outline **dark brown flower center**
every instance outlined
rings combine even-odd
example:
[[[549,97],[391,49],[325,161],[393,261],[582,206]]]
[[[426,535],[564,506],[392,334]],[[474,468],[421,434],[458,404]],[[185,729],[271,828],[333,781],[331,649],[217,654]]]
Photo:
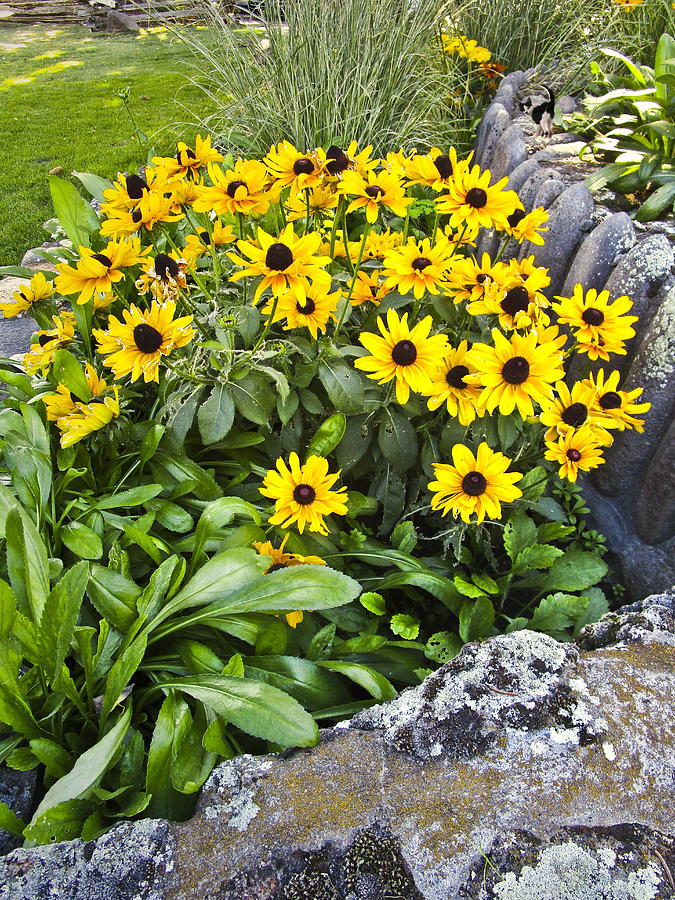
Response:
[[[203,231],[199,233],[199,236],[203,243],[207,245],[211,245],[211,238],[208,232],[207,231]]]
[[[177,261],[168,255],[160,253],[155,259],[154,265],[157,276],[164,281],[168,281],[169,277],[175,278],[179,273],[180,270]]]
[[[126,190],[129,197],[131,199],[137,200],[143,198],[143,190],[148,190],[148,186],[144,179],[136,174],[133,174],[126,177]]]
[[[296,502],[301,505],[308,505],[314,502],[316,495],[315,490],[311,485],[305,484],[299,484],[294,488],[293,497]]]
[[[226,190],[227,195],[234,200],[237,190],[241,187],[245,187],[248,195],[248,189],[246,183],[240,180],[236,180],[229,183]]]
[[[327,160],[326,168],[330,174],[334,176],[339,174],[349,167],[349,159],[342,149],[335,145],[331,145],[326,152]]]
[[[604,313],[600,310],[593,308],[585,309],[582,315],[582,320],[587,324],[593,326],[600,326],[604,321]]]
[[[574,462],[581,460],[582,455],[579,450],[574,448],[570,448],[566,454],[567,458]]]
[[[488,197],[486,191],[476,187],[469,190],[466,195],[465,202],[474,208],[479,209],[486,206]]]
[[[268,574],[277,570],[286,568],[285,564],[281,563],[275,563],[267,570],[266,574]]]
[[[415,346],[410,340],[402,340],[397,343],[392,350],[392,360],[398,365],[406,366],[414,363],[417,357],[417,351]]]
[[[466,366],[460,365],[456,365],[446,372],[446,381],[449,386],[458,389],[463,389],[468,386],[464,380],[465,376],[469,374],[469,370]]]
[[[293,263],[293,254],[290,248],[286,245],[282,243],[273,243],[268,249],[266,254],[265,261],[266,266],[270,269],[278,271],[282,271],[288,268]]]
[[[462,489],[465,494],[473,497],[478,496],[484,493],[487,487],[487,482],[485,476],[481,473],[477,471],[473,471],[465,475],[462,481]]]
[[[190,148],[186,148],[185,150],[179,150],[177,154],[177,160],[180,165],[184,166],[188,166],[196,159],[196,155],[194,151]]]
[[[527,311],[530,299],[528,290],[523,286],[517,286],[507,291],[505,296],[500,305],[504,312],[513,317],[520,311]]]
[[[38,337],[38,342],[41,347],[43,347],[51,341],[55,340],[55,337],[53,335],[41,334]]]
[[[564,423],[574,428],[578,428],[582,426],[588,417],[588,409],[586,405],[580,402],[577,402],[572,404],[563,411],[561,415],[561,418]]]
[[[510,227],[514,228],[525,218],[526,214],[524,210],[515,210],[511,215],[507,217],[507,221]]]
[[[145,323],[142,323],[134,327],[133,334],[134,342],[139,350],[144,353],[153,353],[159,349],[163,341],[161,333],[153,327]]]
[[[446,154],[441,154],[433,160],[441,178],[447,178],[452,175],[453,169],[450,157]]]
[[[309,315],[315,311],[316,307],[315,302],[311,299],[307,297],[304,303],[296,302],[296,308],[298,312],[305,315]]]
[[[92,256],[93,259],[95,259],[108,268],[111,268],[112,262],[110,258],[104,254],[100,253],[94,253]]]
[[[490,280],[490,276],[485,273],[481,273],[476,276],[476,282],[480,284],[482,284],[489,280]]]
[[[622,404],[620,395],[615,392],[608,392],[601,396],[599,402],[602,409],[607,410],[620,408]]]
[[[365,192],[370,198],[377,199],[385,193],[384,189],[377,185],[370,185],[365,188]]]
[[[302,174],[312,174],[314,171],[314,164],[310,158],[300,158],[294,163],[293,168],[294,173],[296,176]]]
[[[522,357],[518,356],[510,359],[504,364],[502,371],[502,376],[507,383],[514,385],[521,384],[527,380],[530,372],[530,367],[528,361]]]
[[[138,209],[133,211],[131,215],[132,221],[136,224],[137,224],[142,221],[143,216],[142,211]]]
[[[416,259],[411,263],[412,269],[416,271],[421,271],[431,265],[431,260],[425,257],[420,257]]]

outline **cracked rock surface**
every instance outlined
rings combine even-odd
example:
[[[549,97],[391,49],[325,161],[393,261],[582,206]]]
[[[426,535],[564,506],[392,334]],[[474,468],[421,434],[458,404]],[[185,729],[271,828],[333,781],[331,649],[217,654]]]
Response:
[[[331,900],[663,900],[675,896],[675,824],[673,820],[675,757],[675,595],[671,592],[629,606],[584,629],[576,646],[525,630],[468,646],[418,687],[325,733],[318,747],[259,758],[244,756],[219,766],[206,784],[195,816],[185,824],[150,820],[122,824],[95,842],[76,841],[31,849],[16,849],[0,860],[1,900]]]

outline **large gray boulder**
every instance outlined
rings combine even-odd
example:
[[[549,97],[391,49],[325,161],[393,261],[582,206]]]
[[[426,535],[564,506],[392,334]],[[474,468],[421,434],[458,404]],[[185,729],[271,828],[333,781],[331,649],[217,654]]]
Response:
[[[364,712],[326,733],[317,748],[264,757],[243,756],[219,766],[205,785],[195,817],[185,824],[151,820],[122,824],[98,840],[13,851],[0,862],[1,900],[208,900],[487,900],[661,900],[672,896],[675,745],[675,611],[672,593],[631,606],[584,630],[576,647],[527,630],[465,646],[459,656],[392,702]]]

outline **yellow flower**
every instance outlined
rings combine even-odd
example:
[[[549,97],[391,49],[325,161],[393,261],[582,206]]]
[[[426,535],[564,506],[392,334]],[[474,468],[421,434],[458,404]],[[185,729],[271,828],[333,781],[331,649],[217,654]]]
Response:
[[[52,296],[55,292],[52,282],[48,281],[42,272],[37,272],[31,279],[28,285],[21,285],[18,290],[13,293],[11,300],[0,302],[0,310],[5,318],[15,317],[30,308],[33,304]]]
[[[86,304],[96,294],[108,294],[112,289],[112,285],[120,281],[124,276],[123,269],[134,266],[143,262],[150,249],[141,250],[140,241],[137,237],[128,241],[120,240],[111,240],[101,252],[94,252],[90,248],[79,246],[81,257],[75,267],[62,263],[56,265],[58,273],[55,282],[56,289],[63,295],[78,295],[76,303]]]
[[[516,209],[507,219],[507,225],[503,230],[520,243],[528,241],[532,244],[542,246],[545,241],[539,231],[548,231],[544,224],[549,220],[549,215],[542,207],[537,207],[528,214],[522,209]]]
[[[57,421],[64,416],[72,414],[78,410],[78,404],[86,404],[91,398],[83,398],[75,396],[64,384],[58,383],[56,393],[43,395],[41,399],[45,404],[48,421]],[[92,396],[99,397],[109,389],[105,381],[99,377],[91,364],[87,363],[85,367],[85,377]]]
[[[615,0],[613,1],[626,10],[631,9],[640,5],[645,1],[643,0]],[[675,4],[673,4],[673,8],[675,8]]]
[[[141,200],[145,199],[150,192],[160,195],[171,192],[171,188],[164,173],[153,167],[146,167],[143,177],[135,173],[127,175],[119,173],[113,187],[102,191],[105,201],[101,207],[101,212],[106,216],[110,215],[114,216],[121,211],[131,211],[137,208]]]
[[[247,276],[262,276],[254,296],[255,303],[267,287],[277,296],[291,289],[301,301],[305,297],[310,286],[310,279],[323,289],[328,290],[332,277],[323,267],[331,262],[330,256],[315,256],[322,243],[321,234],[312,231],[300,238],[295,235],[292,224],[288,224],[277,238],[258,228],[258,245],[248,241],[241,240],[236,244],[242,256],[231,253],[226,254],[237,265],[243,267],[241,271],[233,273],[230,280],[235,281]]]
[[[269,519],[269,523],[286,528],[295,523],[301,534],[307,525],[310,530],[326,535],[330,532],[323,518],[331,514],[345,515],[347,511],[347,503],[346,488],[341,488],[336,491],[331,490],[341,473],[328,474],[328,461],[324,458],[312,454],[304,465],[300,465],[298,455],[293,451],[289,457],[289,467],[281,457],[276,460],[276,469],[268,470],[259,491],[262,495],[275,500],[275,514]]]
[[[569,431],[556,441],[546,441],[545,458],[559,464],[559,476],[572,482],[576,482],[579,471],[588,471],[604,463],[601,449],[598,445],[594,432],[588,427],[583,427],[579,429]]]
[[[479,402],[491,413],[496,407],[504,415],[509,415],[517,408],[523,418],[534,415],[533,402],[544,403],[552,396],[552,385],[562,379],[564,375],[561,356],[554,343],[538,344],[537,334],[532,332],[523,336],[514,332],[509,340],[497,329],[492,330],[494,346],[476,342],[467,355],[479,374],[466,377],[472,383],[480,383],[483,387]]]
[[[503,229],[508,226],[508,218],[522,205],[515,191],[503,190],[509,179],[504,177],[494,185],[490,184],[492,177],[490,170],[482,170],[477,166],[456,173],[448,185],[447,192],[436,198],[435,203],[439,214],[450,214],[450,225],[454,228],[467,226]]]
[[[131,235],[143,227],[148,231],[152,231],[154,225],[159,223],[174,222],[184,218],[184,213],[177,208],[173,195],[152,191],[143,195],[132,210],[123,209],[112,211],[108,219],[102,222],[100,232],[103,237],[121,237]]]
[[[436,480],[428,483],[428,489],[434,493],[431,503],[432,510],[441,510],[444,517],[450,511],[455,517],[460,516],[468,524],[472,514],[476,513],[478,524],[486,518],[498,519],[502,517],[501,503],[513,501],[523,494],[514,484],[524,476],[519,472],[506,472],[511,462],[503,453],[492,451],[486,443],[482,441],[475,456],[470,449],[461,444],[455,444],[452,450],[453,465],[433,463]]]
[[[403,237],[402,233],[387,228],[384,232],[379,233],[373,230],[368,233],[364,250],[363,260],[383,259],[390,252],[396,248],[401,246],[403,242]],[[358,255],[358,244],[357,246],[357,257]]]
[[[159,169],[163,170],[168,178],[180,178],[189,177],[196,178],[199,169],[207,164],[222,161],[224,156],[212,147],[210,135],[204,138],[197,134],[194,150],[182,141],[178,143],[176,158],[154,157],[152,161]]]
[[[37,343],[31,344],[29,352],[24,355],[22,365],[27,373],[32,375],[40,371],[43,375],[48,371],[54,360],[56,351],[73,340],[75,333],[75,319],[72,313],[65,311],[59,316],[55,314],[52,318],[55,328],[47,330],[41,330],[37,332]]]
[[[210,235],[208,230],[202,230],[195,234],[187,235],[183,252],[183,256],[190,266],[194,266],[198,258],[208,252],[210,246],[218,247],[236,242],[236,237],[232,225],[223,225],[218,218],[212,224],[212,229]]]
[[[318,336],[318,332],[325,332],[327,323],[331,319],[336,320],[335,312],[341,295],[341,290],[329,293],[316,286],[311,286],[307,291],[305,296],[301,298],[291,289],[279,297],[273,322],[286,319],[285,331],[295,328],[307,327],[315,340]],[[263,309],[264,314],[270,315],[273,307],[273,302],[271,298]]]
[[[324,151],[320,149],[307,153],[303,153],[298,150],[288,141],[281,141],[278,145],[272,146],[264,161],[273,182],[272,192],[277,201],[283,188],[290,187],[292,195],[321,185],[325,175],[326,157]]]
[[[433,319],[429,315],[411,329],[407,322],[408,314],[404,313],[400,319],[396,311],[389,309],[386,327],[381,316],[376,321],[382,336],[365,332],[359,335],[359,340],[372,355],[357,358],[354,363],[356,368],[369,373],[368,377],[383,385],[395,379],[397,402],[402,405],[408,402],[411,390],[422,393],[432,380],[447,348],[447,338],[440,334],[429,337]]]
[[[412,292],[417,299],[421,299],[426,292],[436,295],[440,293],[440,285],[451,259],[452,249],[445,238],[441,238],[433,247],[430,239],[426,238],[418,242],[413,238],[409,238],[406,244],[398,250],[391,251],[385,256],[383,272],[388,289],[397,289],[402,296]]]
[[[343,175],[337,191],[344,195],[356,197],[347,207],[347,214],[358,209],[364,209],[367,221],[371,224],[376,222],[381,207],[386,207],[390,209],[398,216],[405,216],[407,208],[413,200],[405,196],[405,188],[399,177],[391,173],[384,171],[377,173],[369,171],[364,176],[354,171],[346,171]]]
[[[157,254],[154,259],[147,259],[144,264],[144,270],[141,276],[136,280],[135,285],[140,294],[144,294],[150,292],[155,299],[160,302],[177,299],[181,291],[186,289],[186,277],[185,273],[188,267],[186,260],[172,251],[170,255],[162,253]]]
[[[508,267],[503,263],[499,262],[493,263],[488,253],[483,253],[480,263],[472,257],[464,257],[454,256],[450,263],[443,286],[443,292],[452,298],[454,303],[458,304],[465,300],[477,301],[483,298],[492,285],[502,286],[508,278]]]
[[[481,389],[464,381],[466,376],[475,373],[475,369],[467,359],[468,343],[463,339],[457,348],[448,347],[441,364],[428,387],[421,392],[430,398],[427,403],[429,410],[436,410],[445,402],[448,413],[452,416],[458,418],[461,425],[468,426],[477,416],[482,417],[484,413],[478,402]]]
[[[487,48],[480,46],[474,39],[468,39],[466,35],[457,34],[453,36],[444,33],[441,35],[443,47],[446,53],[453,55],[457,55],[468,60],[481,64],[489,62],[491,58],[491,53]]]
[[[370,301],[377,306],[382,300],[391,290],[380,277],[380,270],[362,270],[358,272],[352,293],[350,299],[350,303],[354,306],[359,306]]]
[[[427,186],[439,193],[447,188],[455,174],[466,171],[474,154],[472,152],[466,160],[458,160],[454,146],[446,153],[434,146],[427,154],[415,154],[405,161],[405,174],[411,184],[419,184]]]
[[[193,205],[195,212],[209,212],[214,211],[220,215],[232,215],[236,213],[242,213],[246,215],[263,215],[268,210],[272,197],[269,190],[269,177],[264,163],[254,160],[246,161],[238,159],[233,169],[225,171],[215,164],[209,164],[208,171],[213,187],[203,187]]]
[[[588,385],[594,392],[594,398],[592,406],[592,413],[598,416],[599,423],[605,428],[610,429],[626,430],[633,428],[641,434],[644,429],[644,420],[636,418],[634,414],[643,414],[651,408],[651,403],[646,402],[642,403],[636,402],[644,391],[641,387],[630,391],[619,390],[620,373],[615,370],[606,379],[604,369],[600,369],[596,375],[591,374],[582,384]]]
[[[591,360],[599,359],[608,360],[611,353],[625,355],[624,342],[636,334],[631,324],[637,321],[638,317],[625,315],[634,305],[627,296],[620,296],[611,304],[609,292],[590,289],[585,294],[581,283],[574,286],[572,298],[556,297],[560,302],[551,306],[557,314],[559,323],[570,327],[577,342],[577,350],[588,354]]]
[[[336,208],[338,203],[338,194],[328,186],[317,186],[309,190],[309,217],[315,217],[321,213],[332,216],[332,210]],[[286,202],[287,220],[290,222],[307,217],[307,197],[303,194],[295,197],[290,196]]]
[[[544,404],[539,420],[548,427],[545,437],[546,441],[554,441],[571,430],[590,429],[593,433],[596,443],[606,446],[612,443],[612,437],[600,423],[598,413],[594,410],[595,390],[587,382],[578,382],[573,385],[571,392],[563,380],[555,386],[557,396]]]
[[[113,389],[114,397],[97,398],[86,404],[78,402],[76,411],[57,420],[56,424],[61,433],[60,445],[63,449],[71,446],[90,434],[105,427],[115,418],[119,416],[120,411],[119,398],[119,389],[116,385]]]
[[[284,548],[290,535],[286,534],[279,548],[274,548],[271,542],[252,542],[258,553],[269,557],[272,565],[264,572],[267,574],[282,568],[291,567],[299,565],[326,565],[326,561],[317,556],[306,556],[285,552]],[[296,611],[285,614],[286,620],[290,627],[294,628],[304,620],[303,611]]]
[[[346,171],[356,171],[363,175],[368,171],[376,167],[377,160],[372,159],[372,146],[368,146],[359,152],[357,141],[352,141],[345,151],[337,145],[332,145],[326,149],[326,169],[329,175],[335,178],[340,178]]]
[[[482,298],[467,304],[467,311],[472,315],[498,315],[500,326],[505,330],[528,329],[537,325],[548,325],[549,317],[542,311],[550,305],[548,300],[541,290],[542,282],[546,284],[550,281],[544,268],[526,278],[512,275],[500,283],[492,282],[488,284]]]
[[[160,305],[154,301],[149,311],[144,312],[132,304],[129,310],[123,310],[123,324],[114,316],[109,317],[107,330],[92,329],[98,344],[98,352],[107,357],[103,364],[112,369],[118,379],[130,374],[133,382],[143,376],[144,382],[159,381],[158,373],[160,358],[187,344],[196,333],[191,326],[193,316],[186,316],[173,320],[176,305],[172,300]]]

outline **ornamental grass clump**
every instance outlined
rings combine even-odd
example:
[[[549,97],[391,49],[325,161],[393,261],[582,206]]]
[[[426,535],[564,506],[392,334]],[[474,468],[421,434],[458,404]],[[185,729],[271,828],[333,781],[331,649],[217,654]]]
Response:
[[[100,217],[66,181],[50,181],[57,213],[73,245],[45,252],[54,272],[34,275],[2,309],[6,317],[28,311],[40,326],[22,365],[5,361],[0,373],[9,395],[0,414],[2,466],[10,486],[0,486],[3,622],[18,622],[15,633],[1,628],[0,719],[8,727],[0,757],[20,769],[46,765],[45,796],[30,824],[3,818],[32,841],[99,834],[119,817],[190,814],[195,794],[220,758],[317,741],[317,722],[334,722],[419,681],[469,641],[528,627],[567,640],[608,609],[612,595],[602,536],[586,527],[576,481],[599,464],[618,431],[644,428],[642,389],[623,390],[612,360],[634,335],[631,301],[575,286],[569,297],[548,298],[549,276],[532,258],[511,255],[514,242],[546,240],[546,212],[526,213],[518,194],[448,146],[376,157],[371,147],[273,144],[263,159],[234,159],[203,140],[111,183],[81,175],[100,203]],[[485,227],[502,237],[495,258],[474,251]],[[588,374],[571,381],[570,362],[588,360]]]

